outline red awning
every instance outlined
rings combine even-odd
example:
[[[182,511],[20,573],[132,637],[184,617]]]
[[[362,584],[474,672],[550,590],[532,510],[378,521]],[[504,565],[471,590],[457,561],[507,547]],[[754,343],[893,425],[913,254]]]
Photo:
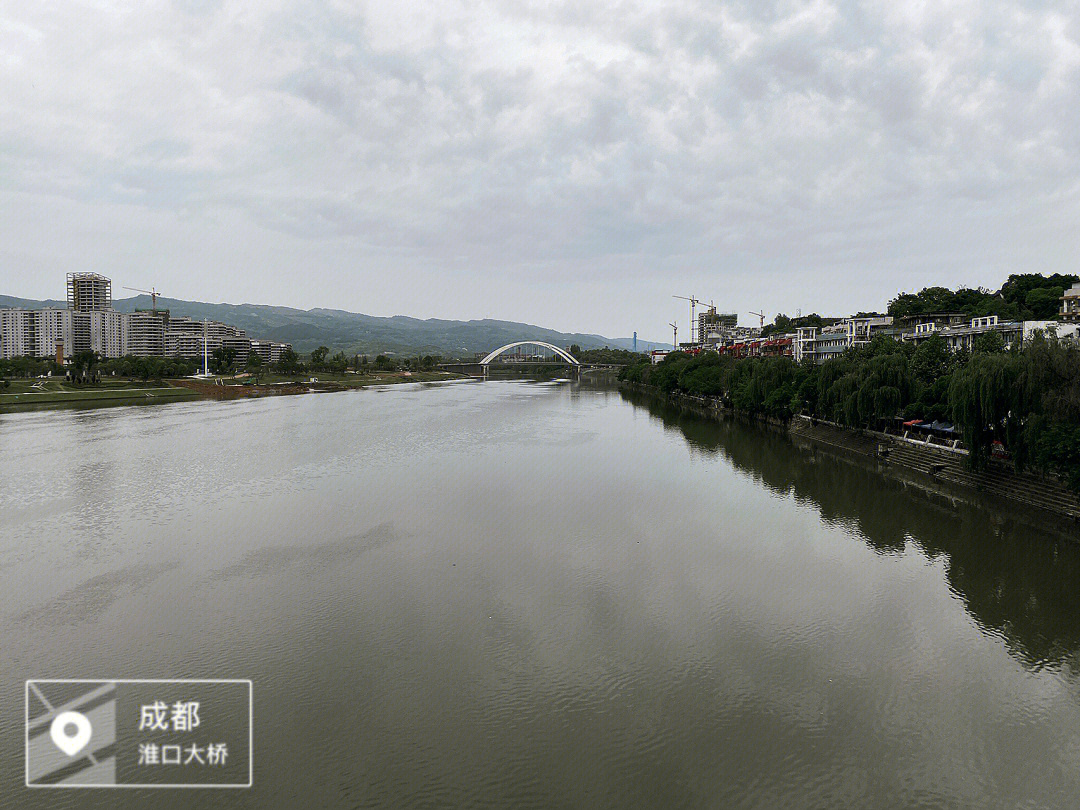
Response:
[[[913,419],[908,421],[903,422],[903,426],[914,426],[922,424],[923,420],[919,419]]]

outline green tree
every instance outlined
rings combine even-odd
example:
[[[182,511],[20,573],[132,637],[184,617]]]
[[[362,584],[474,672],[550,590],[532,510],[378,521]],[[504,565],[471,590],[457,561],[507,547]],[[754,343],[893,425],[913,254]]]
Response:
[[[73,355],[71,366],[72,374],[73,379],[84,383],[95,381],[95,375],[99,362],[99,357],[96,351],[91,350],[79,351]]]
[[[312,369],[316,371],[324,369],[324,362],[329,352],[328,346],[320,346],[311,352],[310,359],[310,365]]]
[[[972,343],[972,349],[973,353],[979,353],[988,354],[999,353],[1005,350],[1005,344],[1002,335],[997,331],[989,331],[974,336]]]
[[[277,371],[283,375],[290,376],[297,374],[303,369],[297,354],[291,347],[287,347],[281,354],[277,363]]]
[[[343,352],[340,351],[327,361],[324,360],[323,367],[332,373],[339,375],[343,375],[346,371],[348,367],[348,360]]]
[[[236,351],[233,347],[221,346],[214,350],[211,354],[211,366],[216,373],[223,373],[232,369],[236,356]]]
[[[263,369],[263,360],[258,352],[253,350],[249,352],[245,366],[246,370],[254,376],[256,384],[260,383]]]
[[[961,426],[972,463],[977,466],[984,463],[988,457],[992,442],[996,439],[1012,449],[1022,466],[1024,459],[1018,442],[1026,415],[1032,411],[1034,404],[1027,367],[1028,359],[1022,355],[1009,353],[975,353],[967,364],[954,374],[950,384],[948,397],[954,419]]]

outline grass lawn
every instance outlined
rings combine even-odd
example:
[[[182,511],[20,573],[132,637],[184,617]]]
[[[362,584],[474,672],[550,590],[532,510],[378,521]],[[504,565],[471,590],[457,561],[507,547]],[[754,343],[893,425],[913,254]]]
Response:
[[[164,382],[108,377],[93,385],[72,385],[61,378],[9,379],[6,386],[0,381],[0,409],[8,410],[39,406],[62,407],[69,404],[74,407],[86,407],[180,401],[198,399],[208,394]],[[440,371],[417,372],[383,372],[367,374],[342,374],[318,373],[299,376],[286,376],[270,372],[262,374],[259,381],[260,386],[293,383],[307,386],[312,376],[318,381],[314,386],[324,385],[326,390],[412,382],[429,382],[459,379],[464,375]],[[219,379],[224,386],[242,386],[246,383],[254,383],[253,375],[239,374],[207,378],[204,382],[215,386]]]
[[[124,404],[136,401],[179,401],[199,398],[197,393],[161,382],[111,378],[104,379],[98,384],[81,386],[68,383],[62,379],[47,378],[43,379],[10,379],[5,387],[0,384],[0,407],[17,406],[52,405],[69,403],[90,404]]]

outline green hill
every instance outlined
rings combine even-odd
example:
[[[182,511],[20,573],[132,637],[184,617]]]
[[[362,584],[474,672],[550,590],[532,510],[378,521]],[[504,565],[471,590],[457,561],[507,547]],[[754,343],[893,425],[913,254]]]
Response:
[[[379,317],[344,311],[319,308],[308,310],[253,304],[214,304],[158,297],[158,308],[170,310],[173,315],[213,319],[243,328],[251,338],[290,342],[298,352],[308,352],[321,345],[329,347],[331,352],[360,353],[437,354],[447,357],[472,358],[477,352],[486,352],[510,342],[527,339],[542,340],[560,346],[576,344],[584,348],[632,348],[632,338],[609,338],[594,334],[564,333],[530,324],[490,319],[465,321],[434,319],[423,320],[404,316]],[[52,300],[43,301],[0,295],[0,307],[19,307],[34,309],[50,306],[66,306],[65,302]],[[114,300],[117,311],[128,312],[152,307],[149,295]],[[671,346],[638,340],[638,350],[643,351]]]

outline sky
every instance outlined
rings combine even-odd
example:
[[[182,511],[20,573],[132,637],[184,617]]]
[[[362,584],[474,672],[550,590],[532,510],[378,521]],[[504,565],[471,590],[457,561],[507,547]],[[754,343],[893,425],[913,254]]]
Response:
[[[345,0],[0,2],[0,294],[61,299],[66,272],[95,270],[113,278],[116,298],[153,285],[168,297],[460,319],[489,317],[530,322],[562,330],[667,340],[677,318],[684,336],[689,307],[672,295],[695,295],[754,324],[753,311],[839,315],[884,308],[895,294],[933,284],[998,287],[1011,272],[1080,272],[1080,1],[937,0],[685,2]]]

